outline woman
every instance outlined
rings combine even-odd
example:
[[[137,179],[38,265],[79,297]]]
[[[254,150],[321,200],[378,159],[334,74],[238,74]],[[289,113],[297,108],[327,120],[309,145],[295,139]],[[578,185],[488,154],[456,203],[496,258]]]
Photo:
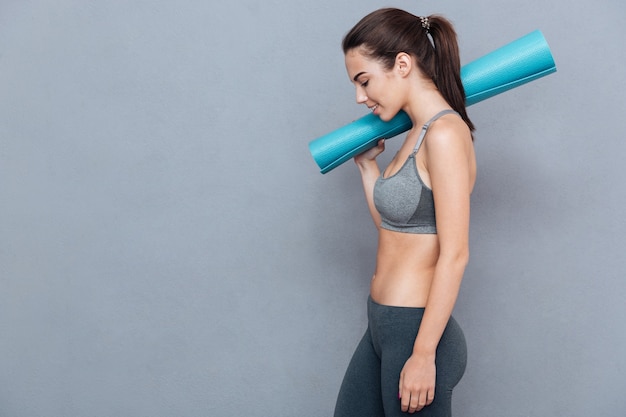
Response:
[[[384,150],[384,142],[354,158],[361,174],[367,202],[379,235],[376,269],[372,279],[368,304],[368,328],[356,350],[345,375],[335,409],[335,417],[397,416],[419,411],[420,416],[451,416],[451,391],[465,372],[466,346],[462,330],[451,316],[469,255],[468,245],[470,198],[476,175],[476,165],[472,139],[473,126],[465,110],[465,95],[460,77],[460,63],[456,35],[450,23],[440,16],[418,17],[399,9],[382,9],[365,16],[345,37],[342,43],[347,71],[356,88],[356,102],[366,105],[383,120],[388,121],[402,110],[407,113],[413,124],[398,152],[384,171],[380,171],[375,158]]]

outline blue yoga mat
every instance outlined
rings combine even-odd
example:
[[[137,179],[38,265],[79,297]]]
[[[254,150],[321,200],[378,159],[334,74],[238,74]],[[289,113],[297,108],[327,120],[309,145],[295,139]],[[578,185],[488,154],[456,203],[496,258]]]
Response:
[[[557,71],[555,63],[548,45],[542,33],[536,30],[462,67],[461,76],[466,95],[466,105],[471,105]],[[358,154],[375,146],[379,139],[393,137],[410,129],[413,125],[407,114],[402,111],[387,123],[371,113],[353,122],[314,140],[309,143],[309,149],[315,161],[323,174],[328,172]]]

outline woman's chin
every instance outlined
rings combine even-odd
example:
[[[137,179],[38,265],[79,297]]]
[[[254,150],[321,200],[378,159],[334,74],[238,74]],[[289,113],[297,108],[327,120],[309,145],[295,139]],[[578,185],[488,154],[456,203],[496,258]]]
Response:
[[[378,108],[379,111],[374,112],[382,121],[387,122],[391,121],[400,111],[393,112],[387,111],[380,111],[383,109]]]

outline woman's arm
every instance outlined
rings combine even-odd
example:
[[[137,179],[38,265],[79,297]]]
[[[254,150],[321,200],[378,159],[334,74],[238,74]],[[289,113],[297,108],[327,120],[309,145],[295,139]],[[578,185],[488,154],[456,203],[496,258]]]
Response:
[[[473,153],[470,133],[465,127],[455,123],[435,125],[429,132],[428,140],[423,144],[426,148],[425,158],[435,202],[437,230],[439,245],[439,254],[423,318],[414,345],[413,353],[407,362],[401,374],[400,385],[401,404],[403,411],[417,411],[433,402],[435,385],[435,360],[436,350],[454,307],[469,257],[469,227],[470,195],[473,183]]]
[[[354,160],[360,171],[362,179],[365,195],[370,213],[377,228],[380,226],[381,218],[375,207],[373,197],[373,191],[375,183],[380,174],[380,170],[376,161],[377,156],[384,151],[384,139],[381,139],[375,147],[354,157]]]

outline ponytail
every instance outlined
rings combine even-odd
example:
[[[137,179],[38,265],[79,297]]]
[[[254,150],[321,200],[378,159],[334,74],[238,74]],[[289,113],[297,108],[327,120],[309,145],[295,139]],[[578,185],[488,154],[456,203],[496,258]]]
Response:
[[[460,74],[460,60],[459,51],[456,34],[450,22],[444,18],[438,15],[433,15],[428,17],[429,27],[428,31],[433,41],[435,56],[434,74],[432,74],[433,81],[440,92],[453,109],[459,113],[468,126],[471,131],[475,129],[467,114],[465,103],[466,97]]]
[[[342,46],[344,54],[350,50],[362,46],[369,57],[376,59],[388,70],[394,67],[396,55],[400,52],[405,52],[415,57],[420,70],[431,79],[448,104],[461,116],[471,131],[475,128],[467,114],[465,103],[465,94],[460,75],[460,60],[456,34],[451,23],[440,15],[418,17],[403,10],[392,8],[385,8],[373,12],[363,18],[343,39]]]

